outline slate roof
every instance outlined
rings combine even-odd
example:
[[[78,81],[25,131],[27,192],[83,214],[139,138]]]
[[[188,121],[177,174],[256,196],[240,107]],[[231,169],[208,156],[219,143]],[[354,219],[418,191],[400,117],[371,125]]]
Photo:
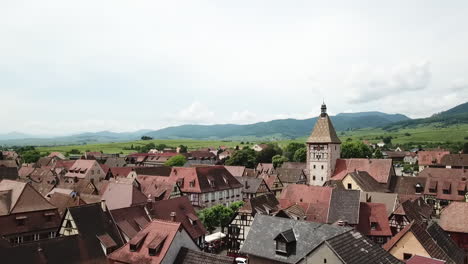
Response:
[[[466,166],[464,167],[468,167],[468,154],[445,154],[441,159],[439,163],[444,166],[461,167]]]
[[[71,215],[77,227],[80,236],[88,241],[98,241],[97,236],[108,234],[116,244],[118,248],[123,245],[123,241],[112,217],[107,210],[105,212],[102,210],[101,203],[95,203],[93,204],[89,204],[78,206],[68,208],[67,210]]]
[[[0,180],[5,179],[14,180],[18,179],[18,169],[15,167],[1,167],[0,165]]]
[[[307,164],[304,162],[284,162],[281,166],[281,168],[288,169],[300,169],[304,170],[307,169]]]
[[[277,168],[275,172],[280,179],[283,183],[296,183],[307,182],[307,178],[305,173],[303,169],[295,169]],[[300,179],[302,175],[303,179]]]
[[[22,244],[18,246],[4,248],[0,247],[0,257],[2,264],[30,263],[41,264],[61,264],[65,263],[76,264],[86,263],[101,264],[107,264],[107,259],[97,239],[94,241],[87,240],[78,235],[74,235],[72,236],[66,236],[43,240],[36,242]]]
[[[424,198],[417,198],[419,199],[412,200],[408,200],[404,202],[397,207],[393,213],[396,214],[400,215],[404,215],[408,218],[409,222],[414,220],[420,222],[425,220],[430,219],[433,210],[432,206],[428,205],[423,199]]]
[[[402,264],[404,263],[394,257],[379,246],[358,232],[353,230],[328,239],[326,243],[339,257],[345,264],[360,264],[364,263],[381,264]]]
[[[121,232],[131,239],[151,221],[150,217],[147,214],[144,206],[132,206],[130,207],[122,208],[110,211],[111,214],[116,224],[119,228]]]
[[[369,192],[388,192],[388,189],[382,184],[378,182],[371,176],[365,171],[357,171],[349,173],[348,174],[347,176],[351,177],[358,185],[362,191]]]
[[[463,252],[459,249],[457,247],[451,238],[433,221],[426,230],[425,224],[413,221],[412,222],[385,244],[382,246],[385,250],[389,251],[410,231],[432,258],[444,260],[451,264],[463,264]]]
[[[104,164],[105,165],[109,167],[123,167],[127,165],[125,158],[117,157],[108,157]]]
[[[234,177],[243,185],[242,190],[242,192],[245,193],[255,194],[255,193],[259,192],[259,188],[264,181],[262,178],[242,177]]]
[[[149,166],[147,167],[134,167],[134,169],[138,175],[145,175],[164,176],[169,177],[173,168],[166,166],[161,166],[153,167]]]
[[[385,205],[380,203],[366,203],[360,202],[359,219],[359,223],[357,226],[357,230],[364,235],[369,236],[386,236],[390,237],[392,236]],[[376,224],[375,230],[371,228],[371,222],[375,222]]]
[[[468,223],[467,225],[468,217],[468,203],[464,202],[452,202],[446,207],[442,211],[440,217],[440,221],[439,223],[442,228],[443,229],[448,232],[452,232],[463,233],[468,234]]]
[[[354,190],[348,190],[334,189],[333,188],[329,206],[327,223],[331,224],[341,220],[341,221],[345,221],[349,224],[354,225],[359,223],[360,191]]]
[[[267,194],[261,195],[254,197],[245,202],[243,206],[239,209],[239,212],[243,212],[248,213],[255,215],[256,213],[267,214],[273,213],[277,211],[279,207],[279,202],[276,198],[274,194],[270,193]],[[266,212],[268,208],[269,212]]]
[[[332,180],[342,180],[348,173],[356,171],[365,171],[371,176],[378,182],[382,184],[386,184],[389,183],[393,168],[391,159],[375,159],[355,158],[350,159],[338,159],[336,162],[335,171]]]
[[[171,219],[171,213],[175,211],[176,217],[176,222],[180,222],[184,228],[193,240],[195,240],[202,236],[206,235],[206,230],[203,224],[196,215],[194,208],[189,200],[186,196],[181,196],[173,199],[158,201],[153,203],[150,213],[153,219],[160,219],[170,221]],[[190,218],[194,218],[191,220],[195,223],[193,224],[190,222]]]
[[[316,122],[313,130],[311,134],[307,140],[307,143],[329,143],[340,144],[341,142],[337,135],[332,123],[328,115],[329,114],[324,113],[326,114],[319,116]]]
[[[293,220],[288,218],[275,217],[257,214],[254,219],[247,237],[240,251],[242,253],[256,256],[284,263],[297,263],[325,241],[345,232],[350,232],[350,228],[310,222]],[[296,237],[296,253],[288,256],[277,256],[275,249],[275,239],[280,233],[292,229]]]
[[[199,263],[206,264],[233,264],[235,259],[231,257],[212,254],[205,252],[190,249],[183,247],[179,251],[179,252],[173,264],[201,264]]]

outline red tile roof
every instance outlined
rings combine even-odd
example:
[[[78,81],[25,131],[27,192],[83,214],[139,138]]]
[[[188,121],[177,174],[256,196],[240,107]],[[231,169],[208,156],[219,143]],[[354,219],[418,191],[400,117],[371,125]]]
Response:
[[[468,171],[461,169],[433,168],[426,168],[419,173],[418,177],[422,177],[426,178],[426,182],[424,192],[424,194],[431,195],[435,195],[439,199],[449,200],[456,201],[461,201],[465,199],[465,194],[468,189]],[[435,193],[431,192],[431,189],[436,189]],[[459,191],[463,192],[460,196]],[[449,193],[444,193],[444,189],[447,192]]]
[[[164,259],[176,235],[181,229],[181,225],[180,223],[157,220],[153,220],[131,240],[121,248],[108,255],[108,258],[113,261],[125,263],[141,263],[152,264],[161,263]],[[155,243],[160,243],[161,249],[153,256],[149,256],[149,247],[156,246]],[[134,251],[130,249],[130,244],[139,244]],[[141,244],[137,243],[141,240]]]
[[[134,169],[131,167],[111,167],[109,168],[112,174],[115,178],[120,177],[127,177]]]
[[[439,224],[445,231],[450,232],[464,233],[468,234],[468,223],[467,225],[468,217],[468,203],[464,202],[451,202],[447,207],[443,209],[440,216],[440,220]]]
[[[434,151],[419,151],[418,154],[418,164],[421,166],[425,166],[432,165],[440,163],[441,160],[444,155],[449,154],[450,154],[450,152],[445,150],[438,150]]]
[[[369,236],[386,236],[391,237],[392,233],[390,228],[385,204],[377,203],[366,203],[360,202],[359,223],[357,227],[357,230],[364,235]],[[371,222],[378,223],[375,229],[371,228]]]
[[[386,184],[389,182],[392,171],[392,159],[338,159],[336,163],[335,171],[332,180],[342,180],[348,173],[356,171],[365,171],[377,181],[377,182]]]
[[[194,208],[189,200],[186,196],[175,198],[167,200],[157,201],[152,204],[152,209],[150,213],[154,219],[160,219],[170,221],[171,219],[171,213],[175,212],[176,216],[175,221],[181,223],[184,228],[193,240],[195,240],[202,236],[206,235],[206,230],[202,223],[196,215]]]
[[[147,198],[162,200],[166,200],[170,198],[172,192],[177,183],[171,181],[169,177],[162,176],[144,175],[138,175],[137,180],[140,184],[140,188]]]

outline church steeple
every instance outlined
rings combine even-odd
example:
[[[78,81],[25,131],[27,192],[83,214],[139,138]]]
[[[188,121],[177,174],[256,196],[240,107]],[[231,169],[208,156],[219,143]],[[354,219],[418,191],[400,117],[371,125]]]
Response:
[[[337,135],[330,118],[327,113],[327,108],[324,102],[322,103],[320,116],[317,119],[316,123],[312,132],[306,143],[308,147],[307,160],[307,164],[309,171],[309,184],[312,185],[321,186],[331,178],[335,170],[336,161],[340,156],[340,146],[341,142]]]

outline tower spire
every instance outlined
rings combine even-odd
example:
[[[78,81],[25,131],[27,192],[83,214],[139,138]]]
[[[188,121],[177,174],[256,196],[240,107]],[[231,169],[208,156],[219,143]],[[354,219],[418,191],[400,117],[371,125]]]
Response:
[[[325,103],[323,100],[323,103],[321,107],[321,117],[325,117],[327,114],[327,108]]]

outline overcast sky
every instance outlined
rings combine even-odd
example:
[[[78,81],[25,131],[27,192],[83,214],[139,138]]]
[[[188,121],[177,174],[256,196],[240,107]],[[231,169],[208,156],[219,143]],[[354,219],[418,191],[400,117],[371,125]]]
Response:
[[[263,1],[245,0],[228,1],[86,0],[73,1],[55,0],[0,0],[0,133],[15,131],[40,134],[66,134],[87,131],[132,131],[145,128],[156,129],[177,124],[249,123],[289,117],[306,118],[318,115],[324,98],[330,113],[369,111],[406,114],[411,117],[425,117],[467,101],[468,95],[468,1],[413,0],[391,1]]]

